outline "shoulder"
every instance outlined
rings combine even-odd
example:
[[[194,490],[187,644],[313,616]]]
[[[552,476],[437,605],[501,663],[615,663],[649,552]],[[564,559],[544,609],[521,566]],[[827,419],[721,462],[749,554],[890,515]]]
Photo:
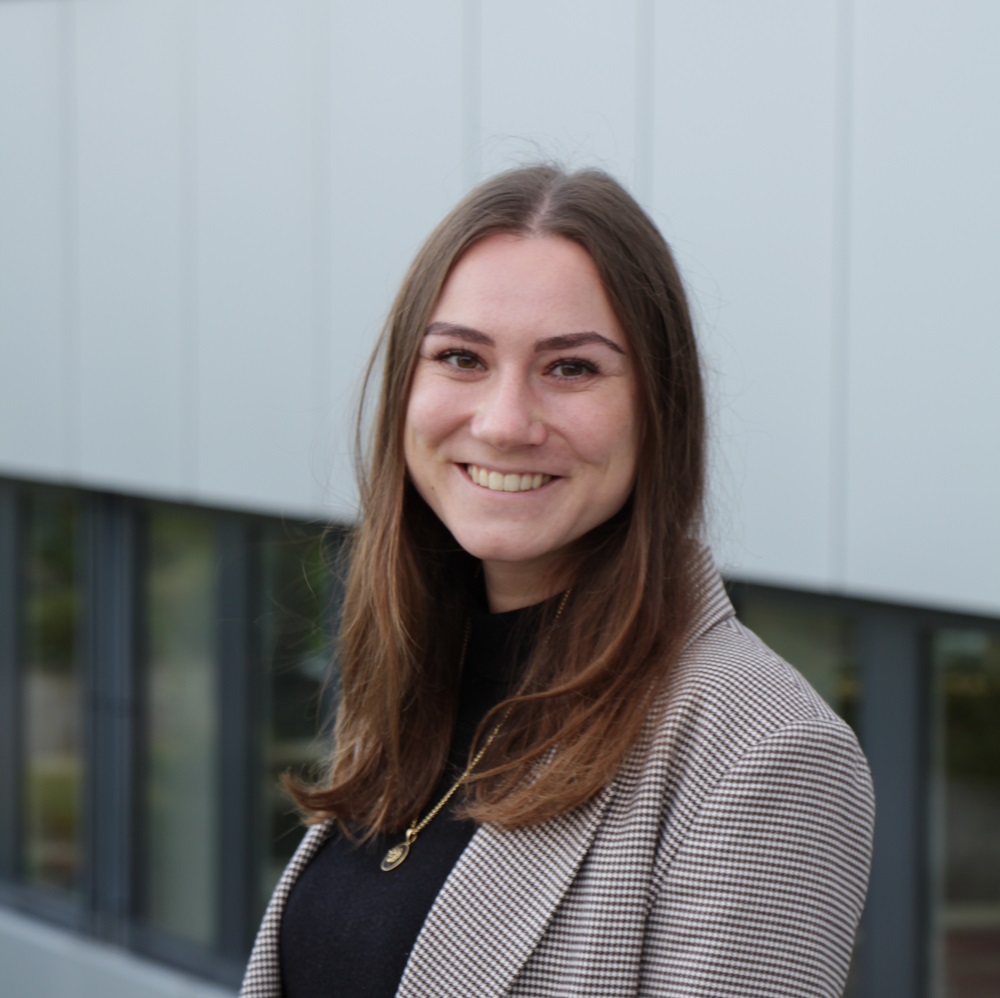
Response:
[[[730,613],[693,637],[671,670],[663,699],[664,719],[698,728],[712,729],[736,748],[744,741],[754,741],[774,730],[789,724],[847,727],[799,672]]]
[[[685,647],[662,680],[664,686],[652,721],[654,742],[668,743],[672,754],[688,760],[707,748],[720,766],[733,762],[757,743],[784,730],[802,732],[821,740],[841,741],[863,760],[852,731],[831,709],[794,666],[786,661],[739,621],[709,552],[704,548],[699,551],[691,580],[697,597]]]
[[[702,547],[696,551],[690,577],[693,604],[684,647],[667,678],[670,700],[701,698],[712,704],[732,700],[732,708],[737,710],[746,696],[752,699],[743,706],[756,713],[763,709],[768,717],[834,716],[801,675],[738,620],[722,579],[708,550]]]
[[[642,750],[644,771],[659,785],[666,817],[666,836],[683,838],[705,812],[723,805],[736,811],[769,809],[780,800],[792,801],[807,812],[825,809],[824,801],[837,801],[850,810],[858,842],[869,839],[874,819],[874,799],[868,764],[851,728],[836,715],[802,675],[736,619],[731,610],[695,636],[671,671]]]
[[[643,801],[660,815],[661,830],[668,838],[685,835],[714,794],[725,791],[728,801],[742,798],[748,807],[751,787],[758,791],[758,805],[765,807],[766,787],[814,801],[828,793],[851,801],[862,836],[869,833],[873,820],[873,794],[867,762],[852,729],[836,715],[799,672],[739,621],[710,555],[703,548],[693,578],[696,600],[685,646],[677,659],[663,665],[660,692],[644,729],[616,782],[624,800]],[[736,786],[735,796],[726,789]]]
[[[731,611],[693,637],[666,679],[655,722],[659,740],[669,740],[672,752],[688,758],[710,745],[719,765],[731,764],[760,743],[785,736],[794,741],[836,743],[861,763],[865,760],[852,730],[829,706],[798,671],[744,626]]]
[[[867,763],[852,730],[790,665],[730,615],[698,634],[674,668],[658,715],[651,720],[646,762],[661,796],[649,927],[647,973],[656,993],[725,994],[840,994],[849,964],[852,942],[865,900],[874,825],[874,799]]]
[[[663,669],[661,692],[623,775],[638,796],[655,797],[668,836],[684,836],[696,817],[718,792],[725,792],[728,800],[746,796],[754,785],[764,796],[767,787],[814,801],[832,792],[833,796],[850,801],[862,835],[869,834],[873,822],[873,793],[867,763],[852,729],[833,711],[798,671],[738,620],[719,574],[707,549],[701,549],[692,578],[696,597],[688,637],[680,656]],[[736,786],[735,798],[726,789]]]

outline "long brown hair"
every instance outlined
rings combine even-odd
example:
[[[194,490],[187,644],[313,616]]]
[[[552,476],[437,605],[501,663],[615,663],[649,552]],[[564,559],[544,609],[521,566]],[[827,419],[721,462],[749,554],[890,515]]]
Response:
[[[569,173],[543,164],[502,173],[478,186],[441,222],[417,255],[400,289],[366,378],[367,388],[381,360],[382,380],[373,430],[359,461],[361,516],[353,540],[340,635],[340,704],[335,730],[335,748],[326,776],[312,787],[289,784],[308,821],[334,817],[348,832],[362,836],[401,829],[424,809],[446,763],[456,712],[463,626],[475,565],[408,482],[403,451],[403,431],[409,391],[421,337],[447,277],[461,255],[476,242],[495,233],[561,236],[589,252],[629,343],[638,386],[641,435],[635,489],[621,512],[577,542],[564,567],[574,589],[558,622],[550,610],[515,694],[482,722],[479,741],[504,710],[505,720],[466,791],[465,815],[511,828],[541,822],[581,804],[609,783],[635,739],[682,642],[692,611],[692,564],[703,508],[705,432],[701,371],[684,291],[667,243],[633,198],[609,175],[592,169]]]

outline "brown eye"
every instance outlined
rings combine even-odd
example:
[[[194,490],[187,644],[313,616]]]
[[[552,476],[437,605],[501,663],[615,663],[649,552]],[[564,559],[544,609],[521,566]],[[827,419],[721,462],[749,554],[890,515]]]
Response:
[[[553,364],[548,370],[557,377],[569,380],[577,380],[597,373],[597,367],[592,362],[581,360],[560,360]]]
[[[463,371],[474,371],[479,369],[483,366],[479,357],[475,354],[467,351],[457,350],[446,350],[436,356],[435,360],[447,366]]]

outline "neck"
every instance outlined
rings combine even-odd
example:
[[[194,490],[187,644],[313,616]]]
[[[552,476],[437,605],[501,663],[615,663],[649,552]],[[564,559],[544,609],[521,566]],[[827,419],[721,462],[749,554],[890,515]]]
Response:
[[[489,609],[491,613],[505,612],[540,603],[566,588],[554,573],[539,571],[537,567],[508,563],[483,562],[484,581]]]

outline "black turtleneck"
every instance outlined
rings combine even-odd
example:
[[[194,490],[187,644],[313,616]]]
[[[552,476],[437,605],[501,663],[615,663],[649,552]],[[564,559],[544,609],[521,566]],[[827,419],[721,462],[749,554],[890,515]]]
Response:
[[[360,846],[336,833],[326,840],[292,888],[281,922],[280,963],[285,998],[326,998],[334,992],[369,998],[395,995],[413,945],[436,896],[476,829],[474,823],[454,817],[454,808],[462,796],[458,793],[421,833],[406,861],[391,872],[380,871],[383,854],[403,836],[379,836]],[[474,611],[462,678],[458,715],[450,755],[451,765],[437,785],[428,808],[441,798],[464,767],[475,730],[487,711],[509,694],[529,650],[533,607],[499,614]]]

